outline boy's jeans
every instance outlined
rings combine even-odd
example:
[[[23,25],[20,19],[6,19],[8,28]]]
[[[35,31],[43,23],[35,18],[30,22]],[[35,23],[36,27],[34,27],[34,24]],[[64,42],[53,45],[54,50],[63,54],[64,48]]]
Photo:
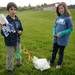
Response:
[[[16,60],[19,60],[17,59],[21,60],[21,53],[20,49],[21,51],[20,43],[16,43],[18,44],[15,46],[7,46],[7,56],[6,65],[6,69],[9,70],[13,70],[14,68],[14,63],[13,65],[14,61],[14,51],[15,49]]]

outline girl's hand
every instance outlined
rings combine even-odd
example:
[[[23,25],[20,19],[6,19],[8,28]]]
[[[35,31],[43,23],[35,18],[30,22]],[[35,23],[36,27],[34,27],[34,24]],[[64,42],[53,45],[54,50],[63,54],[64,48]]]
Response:
[[[60,34],[59,33],[54,36],[57,40],[58,39],[60,38]]]
[[[58,32],[56,35],[57,38],[60,38],[60,34]]]

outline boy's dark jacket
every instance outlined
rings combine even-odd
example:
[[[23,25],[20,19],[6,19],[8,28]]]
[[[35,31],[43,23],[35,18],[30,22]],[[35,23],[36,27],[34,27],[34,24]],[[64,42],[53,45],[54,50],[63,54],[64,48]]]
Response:
[[[7,19],[9,23],[13,25],[15,30],[16,31],[16,33],[11,33],[13,32],[9,33],[9,36],[7,37],[5,37],[2,30],[1,29],[1,33],[4,37],[5,45],[10,46],[15,46],[17,43],[18,42],[20,41],[20,35],[17,33],[19,31],[23,31],[23,29],[20,21],[17,16],[15,16],[15,20],[13,20],[9,15],[5,18]]]

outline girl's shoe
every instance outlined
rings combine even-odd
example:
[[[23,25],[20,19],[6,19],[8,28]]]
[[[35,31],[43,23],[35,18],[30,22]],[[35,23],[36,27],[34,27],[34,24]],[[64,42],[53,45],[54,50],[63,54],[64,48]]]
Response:
[[[57,65],[56,68],[57,69],[61,69],[62,66],[61,65]]]

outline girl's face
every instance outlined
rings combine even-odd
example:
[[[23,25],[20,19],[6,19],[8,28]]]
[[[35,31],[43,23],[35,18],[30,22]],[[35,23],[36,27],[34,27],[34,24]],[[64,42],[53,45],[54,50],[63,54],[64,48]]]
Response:
[[[8,10],[10,16],[13,17],[15,17],[16,13],[16,8],[12,6],[13,7],[9,8],[9,12]]]
[[[62,5],[58,7],[58,11],[60,14],[60,15],[64,14],[65,10],[63,6]]]

